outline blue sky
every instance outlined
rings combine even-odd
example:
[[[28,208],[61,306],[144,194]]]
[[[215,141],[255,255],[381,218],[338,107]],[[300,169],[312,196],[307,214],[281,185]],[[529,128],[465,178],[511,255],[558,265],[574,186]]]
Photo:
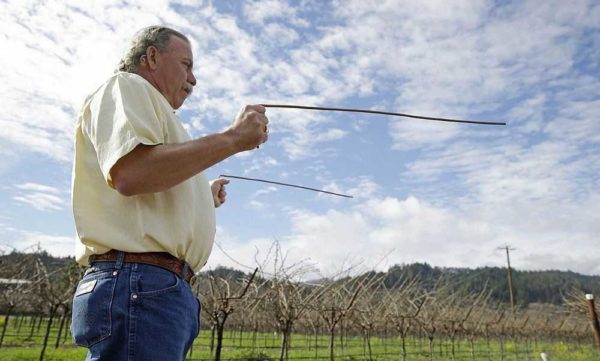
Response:
[[[70,209],[70,185],[73,124],[85,96],[111,75],[132,34],[146,25],[165,24],[186,33],[192,41],[198,85],[178,115],[195,138],[224,129],[244,103],[289,103],[375,109],[447,117],[507,121],[508,127],[461,125],[370,115],[269,109],[270,141],[259,149],[238,155],[205,172],[212,178],[223,173],[292,183],[355,195],[353,200],[232,179],[227,203],[217,210],[219,247],[215,247],[208,266],[244,264],[249,267],[267,255],[273,240],[279,241],[290,262],[308,262],[326,276],[346,267],[383,270],[394,264],[421,262],[450,267],[504,266],[505,258],[498,246],[512,245],[511,264],[518,269],[559,269],[599,275],[600,213],[600,2],[596,1],[223,1],[0,1],[0,43],[5,54],[0,58],[0,87],[3,109],[0,119],[0,180],[0,251],[27,250],[38,245],[57,256],[72,253],[75,232]]]

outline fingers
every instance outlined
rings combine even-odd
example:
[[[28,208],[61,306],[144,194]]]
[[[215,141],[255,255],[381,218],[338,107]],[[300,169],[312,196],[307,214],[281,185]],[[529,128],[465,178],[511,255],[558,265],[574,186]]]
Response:
[[[264,131],[267,132],[268,128],[267,127],[269,120],[266,115],[266,108],[263,106],[259,104],[255,105],[245,105],[242,109],[240,113],[240,114],[244,114],[245,113],[250,115],[254,115],[251,113],[257,113],[257,119],[263,123],[264,127]]]
[[[262,137],[262,142],[261,144],[266,142],[268,139],[268,133],[269,131],[268,126],[269,120],[267,116],[265,114],[266,108],[261,105],[258,105],[258,107],[262,108],[262,113],[258,110],[256,111],[260,113],[259,117],[263,124],[263,129],[262,127],[263,132]]]
[[[226,200],[227,193],[225,189],[225,185],[230,183],[230,180],[225,178],[218,178],[210,182],[210,185],[213,197],[214,205],[216,209],[223,204]]]
[[[219,178],[215,179],[210,182],[211,188],[215,189],[219,189],[225,185],[230,183],[230,180],[226,178]]]
[[[236,143],[238,144],[241,151],[253,149],[264,143],[268,140],[268,126],[269,120],[265,114],[266,108],[258,103],[254,105],[245,105],[240,111],[232,127],[236,136]]]
[[[253,105],[245,105],[242,109],[243,112],[255,111],[262,114],[265,114],[266,110],[267,109],[263,106],[259,104],[255,104]]]
[[[223,198],[226,196],[225,185],[230,183],[230,180],[229,180],[225,178],[219,178],[215,180],[214,181],[215,187],[214,191],[216,192],[216,196],[218,196],[218,198]]]
[[[230,180],[225,178],[221,178],[217,179],[217,183],[218,182],[220,186],[218,191],[217,194],[218,197],[220,202],[223,203],[225,202],[226,197],[227,193],[225,189],[225,185],[230,183]]]
[[[225,202],[226,200],[227,193],[223,188],[220,192],[219,190],[218,197],[221,204]]]
[[[214,181],[217,182],[221,185],[225,185],[230,183],[230,180],[225,178],[219,178]]]
[[[254,104],[256,105],[246,105],[242,107],[239,114],[250,113],[251,113],[255,112],[259,114],[260,119],[263,119],[265,122],[265,124],[268,124],[268,119],[265,114],[266,114],[266,108],[263,106],[259,104]]]
[[[225,203],[227,194],[224,184],[230,183],[229,182],[229,180],[224,180],[227,182],[222,183],[222,185],[219,191],[218,192],[217,197],[220,204],[221,204]]]

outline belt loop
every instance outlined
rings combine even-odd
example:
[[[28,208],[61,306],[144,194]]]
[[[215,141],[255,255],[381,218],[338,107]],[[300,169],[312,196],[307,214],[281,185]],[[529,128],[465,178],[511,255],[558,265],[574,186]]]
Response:
[[[184,280],[188,279],[186,277],[186,276],[189,270],[189,267],[187,262],[184,262],[184,264],[181,273],[181,278]]]
[[[118,271],[119,270],[122,268],[125,255],[125,253],[121,251],[118,251],[117,253],[117,257],[115,265],[115,267]]]

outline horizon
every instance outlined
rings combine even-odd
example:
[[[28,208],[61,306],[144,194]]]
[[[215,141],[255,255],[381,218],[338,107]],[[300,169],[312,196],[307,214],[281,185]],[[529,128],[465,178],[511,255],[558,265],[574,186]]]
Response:
[[[385,270],[381,270],[367,269],[361,270],[357,273],[336,275],[340,277],[356,277],[369,272],[388,273],[393,268],[397,267],[402,268],[417,265],[421,265],[429,267],[433,269],[446,270],[462,270],[475,271],[486,268],[506,270],[507,266],[486,266],[488,265],[473,267],[441,266],[434,265],[426,262],[413,262],[411,263],[392,264]],[[511,271],[516,272],[556,272],[573,273],[581,276],[592,277],[600,277],[600,274],[587,274],[581,273],[571,270],[549,269],[538,269],[534,270],[514,268],[511,264]],[[52,258],[63,259],[68,259],[75,260],[73,255],[56,256],[41,248],[36,250],[23,252],[15,249],[12,249],[10,253],[0,253],[0,257],[10,255],[11,253],[22,254],[35,254],[44,253]],[[210,269],[202,269],[199,273],[214,271],[219,269],[223,269],[241,272],[245,274],[251,275],[253,271],[245,267],[236,267],[236,265],[224,265],[218,264]],[[323,275],[319,278],[313,279],[309,279],[309,281],[323,279],[336,279],[330,277],[327,275]]]

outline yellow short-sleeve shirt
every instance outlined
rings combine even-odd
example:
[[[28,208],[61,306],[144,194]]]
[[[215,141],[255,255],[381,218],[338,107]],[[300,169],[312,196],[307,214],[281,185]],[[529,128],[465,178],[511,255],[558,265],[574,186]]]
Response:
[[[75,155],[72,177],[72,204],[78,239],[76,257],[79,263],[86,264],[89,256],[114,249],[130,252],[167,252],[187,262],[197,272],[206,262],[211,251],[215,233],[215,210],[210,186],[205,176],[201,173],[163,192],[126,197],[117,192],[112,186],[109,174],[110,170],[117,161],[140,144],[153,145],[185,142],[191,139],[174,113],[173,109],[161,93],[139,75],[121,72],[114,75],[87,98],[77,120],[75,139]]]

